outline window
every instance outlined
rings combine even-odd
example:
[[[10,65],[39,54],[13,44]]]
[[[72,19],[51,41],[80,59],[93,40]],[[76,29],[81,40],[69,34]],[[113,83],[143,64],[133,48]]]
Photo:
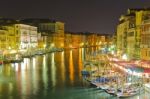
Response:
[[[18,35],[18,30],[16,30],[16,34]]]
[[[130,32],[129,31],[128,36],[134,36],[134,32]]]

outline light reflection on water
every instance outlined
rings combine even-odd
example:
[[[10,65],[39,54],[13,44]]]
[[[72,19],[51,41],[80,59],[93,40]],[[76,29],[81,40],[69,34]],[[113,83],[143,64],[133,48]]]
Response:
[[[70,75],[69,73],[70,79],[70,83],[73,84],[74,80],[74,66],[72,54],[72,50],[70,50],[69,59],[69,69]]]
[[[65,63],[64,56],[64,50],[61,54],[61,60],[60,65],[61,63],[60,67],[61,65],[60,71],[61,69],[61,76],[62,78],[61,77],[62,83],[65,83],[65,78],[66,80],[65,75],[65,65],[64,61]]]
[[[54,58],[55,58],[55,54],[53,52],[51,55],[51,76],[52,80],[51,78],[52,82],[52,86],[55,87],[56,83],[56,68]]]
[[[8,64],[1,66],[0,67],[0,99],[116,99],[116,97],[109,95],[106,93],[89,86],[88,82],[84,81],[80,73],[83,67],[82,61],[84,61],[86,57],[83,53],[89,52],[87,53],[94,52],[95,48],[89,49],[85,49],[81,48],[79,49],[75,49],[63,51],[64,52],[50,53],[45,55],[33,57],[32,59],[25,58],[23,63]],[[149,99],[150,95],[146,92],[140,95],[129,98],[130,99]]]
[[[48,72],[47,59],[47,55],[44,55],[43,58],[42,73],[42,76],[43,80],[42,78],[43,82],[44,89],[45,91],[48,87],[48,76],[47,72]]]
[[[82,62],[84,59],[84,54],[81,53],[84,53],[84,49],[82,48],[80,48],[79,51],[79,58],[78,56],[79,62],[78,61],[79,71],[78,69],[79,73],[81,71],[83,67],[83,63]],[[79,76],[79,79],[82,79],[82,76]],[[82,61],[82,59],[83,59],[83,60]]]

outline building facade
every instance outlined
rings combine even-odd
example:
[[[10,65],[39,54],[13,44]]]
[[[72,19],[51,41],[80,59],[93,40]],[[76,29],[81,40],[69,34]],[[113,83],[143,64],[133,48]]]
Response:
[[[38,36],[37,31],[37,27],[32,26],[23,24],[15,24],[14,27],[15,27],[15,31],[17,40],[17,43],[19,46],[18,45],[19,49],[32,49],[37,48],[38,44],[37,38]]]
[[[0,50],[3,50],[8,49],[8,44],[7,37],[8,31],[4,30],[0,30]]]
[[[127,33],[129,24],[128,17],[129,16],[121,16],[119,25],[117,27],[117,53],[121,58],[123,54],[127,53]]]
[[[63,49],[64,45],[64,30],[65,32],[64,27],[64,23],[59,21],[48,19],[23,19],[25,20],[21,20],[20,22],[26,24],[33,25],[31,26],[36,26],[38,30],[39,34],[40,32],[42,37],[43,36],[45,44],[42,46],[45,46],[45,48],[56,48],[54,47],[58,48],[62,47]]]
[[[128,11],[126,15],[124,15],[123,19],[121,16],[120,20],[121,18],[119,25],[117,27],[117,47],[118,55],[122,55],[123,53],[127,54],[129,60],[130,59],[140,59],[142,57],[141,54],[141,47],[140,49],[141,41],[141,27],[142,23],[145,19],[147,15],[148,12],[149,14],[150,9],[128,9]]]
[[[150,60],[150,19],[144,21],[142,26],[141,27],[141,59],[144,60]]]

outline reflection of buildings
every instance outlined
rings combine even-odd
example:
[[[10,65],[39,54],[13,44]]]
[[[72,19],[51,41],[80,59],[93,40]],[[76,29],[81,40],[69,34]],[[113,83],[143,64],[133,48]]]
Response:
[[[46,55],[44,55],[43,58],[43,63],[42,67],[43,65],[42,71],[42,75],[44,86],[44,90],[46,90],[48,86],[48,77],[47,70],[48,72],[47,60],[48,56]]]
[[[66,80],[65,75],[65,70],[66,72],[65,68],[65,65],[64,60],[65,62],[64,56],[64,52],[61,52],[61,70],[62,82],[65,82],[65,78]]]
[[[13,68],[15,75],[11,75],[16,78],[15,79],[15,81],[14,79],[16,85],[15,86],[15,87],[19,93],[20,94],[24,95],[28,95],[32,93],[35,94],[37,94],[39,86],[40,86],[39,82],[38,82],[41,78],[41,74],[39,74],[38,66],[41,66],[41,61],[36,58],[30,59],[26,59],[28,58],[24,59],[24,62],[17,64],[19,63],[13,64],[11,64]],[[9,63],[8,65],[10,65]],[[17,88],[16,86],[17,84]]]
[[[53,53],[51,53],[51,76],[52,86],[55,86],[57,82],[56,81],[56,73],[55,60],[55,54]]]
[[[78,63],[79,69],[78,71],[82,71],[83,67],[83,61],[85,61],[81,59],[84,57],[84,48],[80,48],[79,51],[79,55],[78,60],[79,58],[79,65]],[[82,77],[82,76],[79,76],[81,81]]]
[[[0,69],[0,91],[1,95],[5,94],[9,95],[7,94],[12,94],[15,90],[16,86],[15,88],[15,82],[14,81],[16,80],[14,76],[15,76],[15,74],[13,68],[9,65],[4,65],[6,66],[1,66]]]
[[[69,73],[71,83],[73,84],[74,80],[74,66],[73,59],[72,50],[70,50],[69,63],[69,69],[70,75]]]

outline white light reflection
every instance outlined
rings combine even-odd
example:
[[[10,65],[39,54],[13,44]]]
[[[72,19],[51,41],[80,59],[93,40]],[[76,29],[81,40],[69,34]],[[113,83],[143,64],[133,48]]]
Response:
[[[48,79],[47,76],[48,78],[47,73],[47,64],[46,60],[47,62],[46,58],[47,60],[46,55],[44,55],[43,60],[43,65],[42,74],[43,78],[44,88],[46,90],[48,86],[48,82],[47,84],[48,80]]]
[[[51,72],[52,84],[54,87],[56,84],[56,70],[55,63],[54,59],[55,57],[54,53],[51,53]]]
[[[84,57],[83,54],[82,50],[83,52],[83,48],[81,49],[80,47],[79,52],[79,66],[78,64],[79,68],[79,71],[81,71],[83,66],[82,61],[82,57]],[[78,76],[80,77],[81,80],[82,78],[82,76]]]
[[[61,70],[62,80],[64,83],[65,79],[65,70],[64,57],[64,52],[65,51],[61,52]]]
[[[35,70],[36,64],[36,60],[33,56],[33,70]]]
[[[21,70],[24,71],[28,69],[30,65],[30,60],[26,58],[23,60],[25,61],[21,63]]]
[[[14,63],[16,64],[11,64],[12,67],[16,69],[15,70],[17,73],[19,69],[18,63]]]
[[[82,57],[82,61],[85,61],[85,49],[83,48],[81,48],[81,52],[82,56],[80,57]],[[80,49],[79,48],[79,50],[80,50]],[[80,54],[79,53],[79,55],[80,55]]]
[[[46,61],[46,55],[44,55],[43,58],[43,69],[46,68],[46,64],[47,66]]]
[[[21,77],[20,75],[21,79],[20,77],[21,81],[22,91],[21,89],[22,94],[25,94],[26,96],[27,90],[27,86],[26,88],[27,83],[26,76],[27,76],[25,71],[26,67],[27,59],[24,59],[24,62],[21,63]]]
[[[38,73],[36,72],[38,72],[36,68],[36,64],[37,66],[36,62],[36,58],[34,56],[32,59],[33,63],[32,67],[33,65],[32,69],[33,68],[32,70],[33,74],[32,73],[33,86],[33,94],[36,94],[38,90],[38,81],[37,83],[38,79],[38,74],[37,76]]]

